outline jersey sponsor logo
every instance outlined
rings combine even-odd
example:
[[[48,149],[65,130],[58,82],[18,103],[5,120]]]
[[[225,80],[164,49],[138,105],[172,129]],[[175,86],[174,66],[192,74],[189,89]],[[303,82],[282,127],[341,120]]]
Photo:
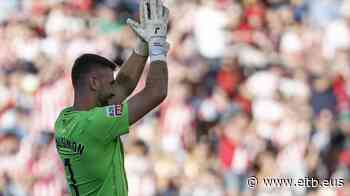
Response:
[[[106,112],[108,117],[117,117],[122,115],[123,109],[123,105],[121,104],[117,104],[115,105],[109,106],[106,108]]]

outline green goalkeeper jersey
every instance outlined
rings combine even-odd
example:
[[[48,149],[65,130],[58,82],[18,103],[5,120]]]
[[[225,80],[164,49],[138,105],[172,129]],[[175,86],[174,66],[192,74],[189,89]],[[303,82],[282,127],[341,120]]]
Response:
[[[120,136],[129,132],[128,114],[128,105],[126,103],[118,105],[114,105],[103,107],[96,107],[88,111],[73,111],[71,107],[64,109],[60,114],[55,124],[55,132],[56,145],[59,155],[65,166],[65,174],[69,189],[72,196],[128,196],[127,180],[124,168],[124,154],[123,147]]]

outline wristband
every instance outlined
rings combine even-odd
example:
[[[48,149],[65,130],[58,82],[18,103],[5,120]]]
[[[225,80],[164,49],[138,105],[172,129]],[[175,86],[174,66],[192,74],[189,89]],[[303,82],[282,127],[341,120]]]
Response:
[[[149,42],[150,61],[151,63],[155,61],[166,61],[166,57],[168,49],[167,46],[166,38],[164,37],[153,37],[155,38],[151,38]]]

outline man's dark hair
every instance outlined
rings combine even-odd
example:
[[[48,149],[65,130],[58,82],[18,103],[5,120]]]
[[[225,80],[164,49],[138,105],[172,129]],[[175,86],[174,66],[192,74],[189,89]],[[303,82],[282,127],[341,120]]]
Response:
[[[72,68],[71,77],[73,85],[74,88],[78,86],[84,76],[88,74],[93,70],[97,68],[102,67],[110,68],[115,71],[116,65],[117,64],[115,64],[109,60],[101,56],[95,54],[91,54],[87,53],[82,55],[76,59],[74,63]]]

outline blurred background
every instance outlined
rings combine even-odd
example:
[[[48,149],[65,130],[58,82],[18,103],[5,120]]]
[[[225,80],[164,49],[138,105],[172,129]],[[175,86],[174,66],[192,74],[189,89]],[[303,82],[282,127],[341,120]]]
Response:
[[[132,127],[129,135],[123,137],[126,151],[126,168],[129,186],[129,196],[293,196],[350,196],[350,0],[166,0],[165,4],[171,9],[171,19],[169,27],[169,40],[171,47],[168,57],[170,83],[168,97],[162,105]],[[68,196],[62,165],[55,150],[53,124],[60,110],[72,104],[73,92],[70,79],[70,72],[74,59],[85,52],[100,54],[120,64],[130,55],[135,43],[135,36],[125,23],[127,17],[137,18],[139,0],[0,0],[0,196]],[[344,186],[333,188],[267,188],[261,182],[255,190],[247,187],[246,178],[253,175],[259,176],[303,178],[307,176],[322,179],[338,178],[344,180]],[[143,88],[145,79],[144,74],[135,92]]]

